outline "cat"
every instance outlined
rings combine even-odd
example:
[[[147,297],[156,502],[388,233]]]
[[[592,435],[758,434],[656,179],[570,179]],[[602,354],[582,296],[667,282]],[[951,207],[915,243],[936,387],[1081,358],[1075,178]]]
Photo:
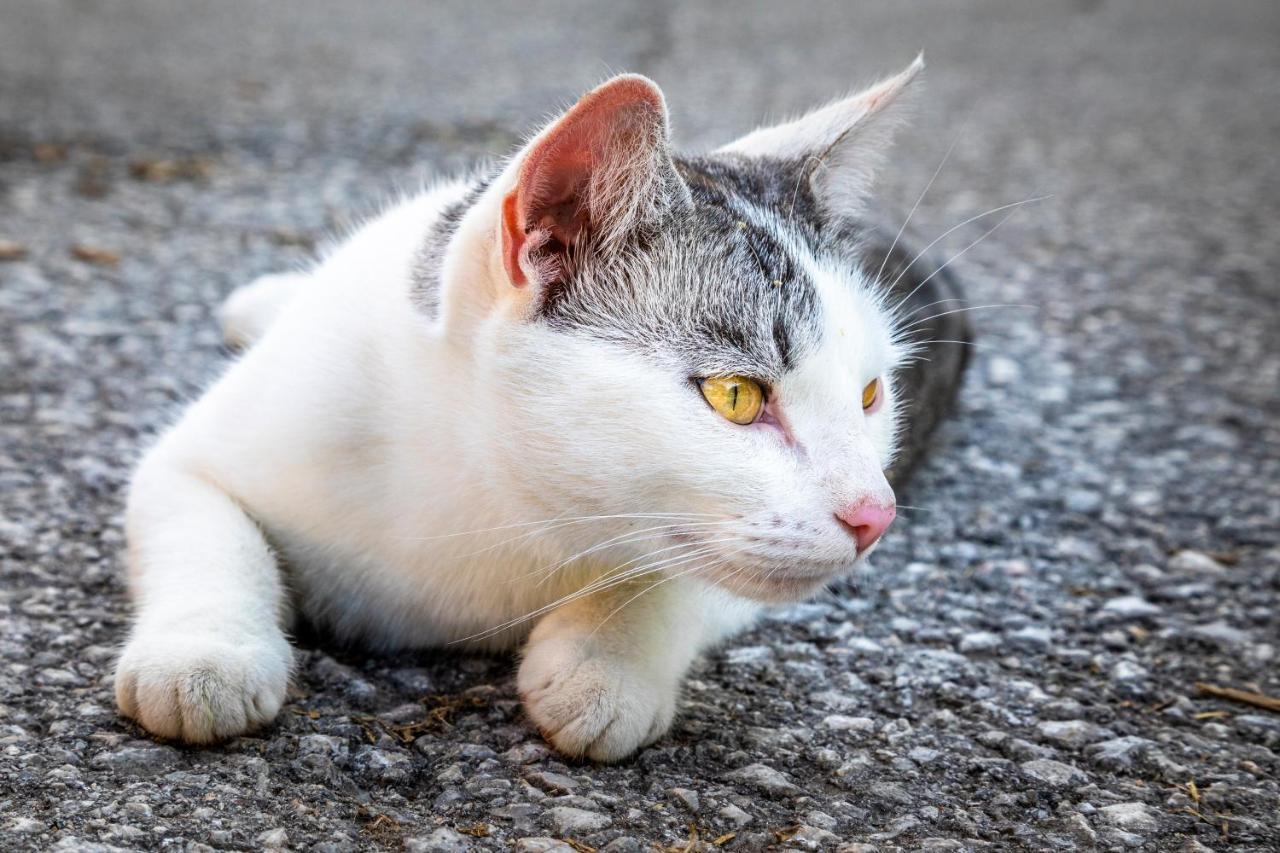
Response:
[[[521,648],[517,685],[530,721],[562,754],[618,761],[663,735],[672,724],[683,675],[697,654],[752,623],[764,606],[807,597],[866,558],[895,516],[893,477],[911,465],[959,380],[963,358],[908,361],[933,345],[913,340],[902,321],[917,307],[951,296],[949,275],[922,276],[866,219],[868,188],[898,122],[900,97],[923,66],[919,58],[900,74],[793,121],[757,130],[702,157],[672,153],[664,95],[647,77],[619,75],[590,91],[494,171],[434,186],[368,221],[308,272],[266,276],[233,293],[221,312],[226,337],[244,353],[145,455],[132,478],[126,512],[127,566],[137,612],[114,674],[118,708],[154,735],[200,745],[269,724],[283,706],[294,660],[287,632],[299,616],[337,637],[376,648]],[[959,341],[966,330],[949,322],[914,328]]]

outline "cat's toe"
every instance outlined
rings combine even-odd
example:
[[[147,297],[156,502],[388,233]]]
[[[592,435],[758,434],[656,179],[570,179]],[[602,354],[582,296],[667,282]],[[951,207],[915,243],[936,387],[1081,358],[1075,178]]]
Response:
[[[528,652],[520,670],[519,687],[526,710],[534,724],[548,741],[563,754],[605,762],[621,760],[660,737],[668,730],[674,717],[676,696],[674,688],[656,684],[624,663],[600,657],[567,656],[536,647]]]
[[[293,654],[283,636],[234,642],[217,637],[174,634],[161,637],[141,635],[130,641],[117,663],[115,681],[116,698],[120,711],[157,736],[195,744],[211,743],[242,734],[272,721],[284,702]]]

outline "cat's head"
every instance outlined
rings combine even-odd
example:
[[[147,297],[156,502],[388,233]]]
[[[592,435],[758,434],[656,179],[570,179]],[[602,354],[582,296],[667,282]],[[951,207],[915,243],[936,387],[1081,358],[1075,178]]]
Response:
[[[441,311],[446,336],[468,356],[476,445],[485,454],[491,489],[514,521],[560,518],[545,534],[570,551],[589,550],[601,569],[693,574],[752,598],[777,601],[806,595],[865,556],[895,516],[895,497],[883,473],[894,455],[899,399],[892,377],[903,356],[884,299],[858,264],[855,218],[896,123],[889,108],[922,67],[919,59],[903,73],[792,122],[758,130],[704,157],[681,158],[670,151],[666,106],[657,85],[640,76],[618,76],[592,91],[533,138],[470,205],[446,253]]]

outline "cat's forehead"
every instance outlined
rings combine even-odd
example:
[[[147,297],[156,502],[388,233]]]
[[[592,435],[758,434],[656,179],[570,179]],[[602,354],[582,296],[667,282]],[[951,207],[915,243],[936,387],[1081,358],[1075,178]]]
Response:
[[[701,371],[750,371],[763,378],[779,378],[819,345],[825,326],[823,300],[813,274],[813,256],[819,245],[808,188],[796,180],[797,170],[731,158],[680,159],[676,165],[692,199],[656,228],[631,235],[631,244],[608,261],[585,261],[563,284],[547,292],[539,314],[548,323],[672,356]],[[793,196],[796,211],[788,209]]]

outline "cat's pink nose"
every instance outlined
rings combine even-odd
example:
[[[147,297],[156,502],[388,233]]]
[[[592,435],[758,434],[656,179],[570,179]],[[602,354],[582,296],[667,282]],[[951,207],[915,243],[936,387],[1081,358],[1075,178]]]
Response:
[[[875,544],[896,517],[896,506],[892,503],[882,503],[872,500],[861,500],[847,505],[836,512],[836,517],[856,539],[859,554]]]

